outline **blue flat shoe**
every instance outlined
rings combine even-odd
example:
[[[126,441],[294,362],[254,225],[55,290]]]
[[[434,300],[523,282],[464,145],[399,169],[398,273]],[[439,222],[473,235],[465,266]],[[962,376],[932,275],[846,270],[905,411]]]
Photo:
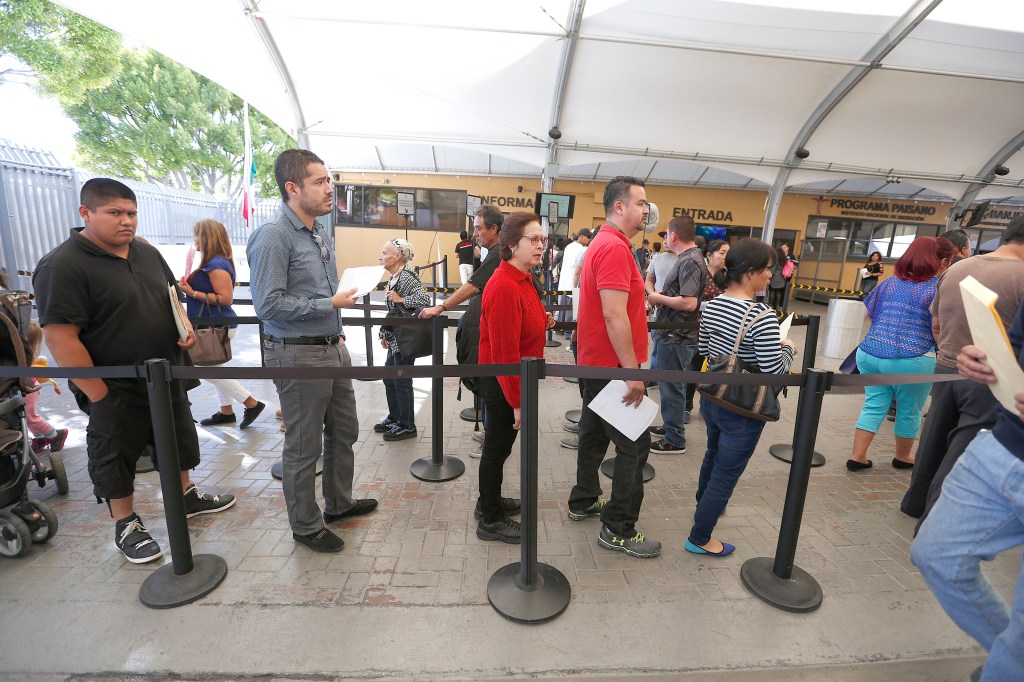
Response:
[[[705,555],[715,557],[724,557],[730,555],[735,551],[736,547],[726,542],[722,542],[723,548],[720,552],[712,552],[704,549],[694,544],[688,539],[684,542],[684,548],[687,552],[698,555]]]

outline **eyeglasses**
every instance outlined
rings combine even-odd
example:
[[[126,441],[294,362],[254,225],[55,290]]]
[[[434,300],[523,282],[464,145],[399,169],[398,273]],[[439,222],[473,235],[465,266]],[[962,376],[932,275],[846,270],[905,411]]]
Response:
[[[548,241],[548,236],[538,236],[525,236],[521,238],[526,239],[534,246],[541,245],[546,245]]]
[[[313,232],[310,232],[312,239],[320,249],[322,259],[324,263],[329,263],[331,255],[329,250],[324,241],[320,236]]]

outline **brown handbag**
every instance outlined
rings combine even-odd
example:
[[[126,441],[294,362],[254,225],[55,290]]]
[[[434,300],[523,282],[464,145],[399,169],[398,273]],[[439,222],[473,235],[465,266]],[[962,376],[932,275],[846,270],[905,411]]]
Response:
[[[196,343],[188,352],[195,366],[212,366],[224,364],[232,359],[232,349],[229,335],[230,329],[226,326],[208,326],[195,329]],[[209,316],[209,307],[205,302],[200,312],[200,318]],[[217,305],[218,313],[221,317],[220,305]]]

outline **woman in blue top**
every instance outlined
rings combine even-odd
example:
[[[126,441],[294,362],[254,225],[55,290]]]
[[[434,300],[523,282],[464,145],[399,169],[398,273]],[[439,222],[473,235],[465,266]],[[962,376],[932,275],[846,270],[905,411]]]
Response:
[[[235,282],[235,272],[230,241],[224,225],[214,219],[204,219],[194,225],[195,246],[202,256],[202,260],[197,270],[181,281],[180,287],[186,296],[187,313],[190,317],[209,316],[237,317],[231,306]],[[266,405],[254,399],[247,389],[234,379],[207,379],[217,390],[220,401],[220,410],[199,423],[205,426],[233,423],[237,420],[232,407],[233,400],[242,404],[244,409],[239,428],[245,429],[257,418]],[[237,325],[231,325],[229,332],[230,339],[235,336]]]
[[[948,268],[954,252],[953,244],[945,238],[918,237],[895,263],[895,275],[874,288],[865,300],[871,328],[856,352],[858,370],[863,374],[932,374],[935,366],[935,341],[933,337],[930,307],[936,291],[939,276]],[[867,458],[868,449],[894,398],[897,406],[896,421],[894,429],[896,457],[892,462],[894,468],[906,469],[913,467],[912,447],[921,425],[921,412],[932,385],[928,383],[890,386],[865,386],[865,405],[857,421],[852,454],[846,465],[851,472],[872,467],[872,461]]]

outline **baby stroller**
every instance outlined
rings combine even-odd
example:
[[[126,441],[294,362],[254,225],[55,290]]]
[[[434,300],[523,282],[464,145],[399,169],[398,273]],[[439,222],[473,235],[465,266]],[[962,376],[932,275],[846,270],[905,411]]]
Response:
[[[33,542],[42,543],[52,538],[58,530],[57,516],[45,503],[28,499],[27,484],[33,470],[33,458],[22,395],[30,390],[27,380],[12,378],[0,378],[0,555],[14,557],[25,554]],[[29,367],[31,354],[23,330],[27,330],[31,306],[28,295],[23,292],[1,291],[0,296],[0,364]]]

